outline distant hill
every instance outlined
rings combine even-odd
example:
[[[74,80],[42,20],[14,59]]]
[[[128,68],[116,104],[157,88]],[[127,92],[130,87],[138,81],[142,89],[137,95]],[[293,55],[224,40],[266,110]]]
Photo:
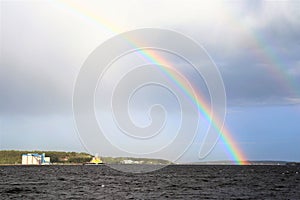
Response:
[[[91,160],[92,156],[86,153],[69,152],[51,151],[38,151],[40,150],[34,151],[25,151],[7,150],[4,150],[0,151],[0,164],[21,164],[22,158],[22,154],[32,153],[36,153],[40,154],[45,153],[46,155],[47,156],[51,158],[51,163],[80,163],[87,162]]]
[[[40,154],[45,153],[45,155],[51,158],[51,163],[56,164],[79,164],[89,162],[92,158],[93,156],[87,153],[70,152],[50,151],[39,151],[41,150],[33,151],[25,151],[7,150],[3,150],[1,151],[0,152],[0,165],[19,164],[21,164],[22,158],[22,154],[32,153],[36,153]],[[101,157],[101,159],[104,163],[111,164],[164,164],[162,165],[173,164],[169,161],[160,159],[158,159],[138,158],[124,157]]]
[[[146,164],[163,165],[174,164],[171,162],[166,160],[160,159],[141,158],[125,157],[115,157],[117,158],[111,157],[101,157],[104,163],[115,164]]]
[[[206,162],[198,162],[188,163],[186,164],[197,165],[237,165],[235,161],[208,161]],[[250,164],[248,165],[286,165],[290,163],[291,162],[281,161],[246,161]]]
[[[6,150],[2,150],[0,153],[0,165],[8,165],[21,164],[22,154],[32,153],[36,153],[40,154],[45,153],[45,155],[51,158],[51,163],[56,164],[80,164],[89,162],[94,156],[87,153],[80,152],[72,152],[50,151],[39,151],[41,150],[33,151],[28,151]],[[111,164],[149,164],[160,165],[160,164],[164,165],[175,164],[169,161],[161,159],[140,158],[126,157],[101,157],[101,159],[104,163]],[[274,161],[248,161],[250,165],[300,165],[300,163],[296,162]],[[235,161],[211,161],[209,162],[203,162],[183,163],[179,163],[182,165],[236,165]]]

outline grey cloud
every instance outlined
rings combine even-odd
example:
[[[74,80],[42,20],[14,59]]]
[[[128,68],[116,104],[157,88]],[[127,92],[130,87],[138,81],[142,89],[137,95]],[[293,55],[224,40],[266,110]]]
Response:
[[[45,114],[71,112],[72,96],[73,85],[77,74],[81,65],[88,54],[99,42],[98,40],[91,41],[87,36],[91,36],[97,33],[97,31],[91,31],[92,34],[86,34],[88,29],[81,22],[71,17],[67,17],[65,13],[55,7],[47,7],[44,3],[39,3],[5,2],[1,2],[1,35],[0,58],[0,110],[1,114]],[[78,30],[79,26],[83,29]]]
[[[186,16],[178,23],[178,17],[173,13],[171,8],[165,11],[170,21],[165,26],[191,36],[205,47],[219,67],[223,77],[227,93],[229,105],[243,105],[256,104],[260,102],[281,104],[296,103],[300,93],[295,93],[300,82],[299,65],[300,40],[299,9],[300,3],[290,2],[281,3],[252,1],[241,3],[224,3],[232,13],[243,26],[245,30],[227,21],[222,13],[213,18],[214,12],[204,15],[202,12],[199,18],[195,9],[190,17]],[[1,27],[0,90],[1,94],[0,107],[1,113],[46,113],[71,111],[72,91],[74,81],[81,65],[90,52],[105,39],[103,29],[99,30],[77,16],[69,15],[67,11],[53,7],[49,10],[41,4],[37,7],[5,3],[1,9]],[[294,93],[285,89],[279,80],[266,70],[266,65],[272,65],[259,56],[263,50],[258,48],[254,48],[251,44],[257,35],[259,36],[262,47],[273,52],[287,79],[293,80]],[[155,18],[154,22],[162,26],[159,20],[164,12],[160,12]],[[157,38],[164,42],[163,38]],[[133,23],[142,24],[138,21]]]

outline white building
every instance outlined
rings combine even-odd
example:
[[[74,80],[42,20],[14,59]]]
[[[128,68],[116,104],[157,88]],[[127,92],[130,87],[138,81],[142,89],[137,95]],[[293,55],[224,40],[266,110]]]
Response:
[[[31,153],[27,154],[23,154],[22,157],[22,165],[45,165],[50,164],[50,157],[45,157],[45,154],[40,154]]]
[[[142,161],[138,161],[128,160],[124,160],[120,162],[123,164],[140,164],[144,162]]]

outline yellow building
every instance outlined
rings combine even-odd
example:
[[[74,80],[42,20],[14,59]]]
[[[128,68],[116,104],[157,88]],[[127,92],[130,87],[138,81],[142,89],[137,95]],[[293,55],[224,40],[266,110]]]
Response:
[[[96,156],[95,157],[94,156],[90,162],[90,164],[103,164],[102,159],[101,161],[100,157]]]

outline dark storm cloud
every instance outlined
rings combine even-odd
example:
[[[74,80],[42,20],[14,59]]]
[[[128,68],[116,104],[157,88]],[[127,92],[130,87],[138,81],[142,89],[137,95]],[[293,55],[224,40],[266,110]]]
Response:
[[[300,102],[300,76],[299,72],[300,32],[299,13],[300,3],[265,3],[259,4],[257,9],[249,9],[241,15],[240,23],[244,23],[246,32],[244,41],[239,44],[233,42],[230,50],[226,51],[227,47],[220,45],[220,50],[208,43],[207,48],[221,70],[226,88],[229,105],[249,105],[294,104]],[[251,22],[247,26],[247,20]]]
[[[299,59],[297,53],[300,49],[297,45],[285,43],[287,45],[283,48],[287,48],[290,51],[278,53],[283,46],[276,48],[275,46],[270,47],[275,53],[277,61],[275,60],[263,51],[257,50],[259,55],[253,52],[250,52],[246,49],[240,49],[239,57],[222,58],[218,61],[219,58],[217,54],[214,57],[222,74],[226,89],[229,104],[245,104],[243,105],[252,104],[283,104],[296,103],[293,101],[289,103],[289,98],[296,98],[300,99],[300,74],[298,73],[299,67]]]

